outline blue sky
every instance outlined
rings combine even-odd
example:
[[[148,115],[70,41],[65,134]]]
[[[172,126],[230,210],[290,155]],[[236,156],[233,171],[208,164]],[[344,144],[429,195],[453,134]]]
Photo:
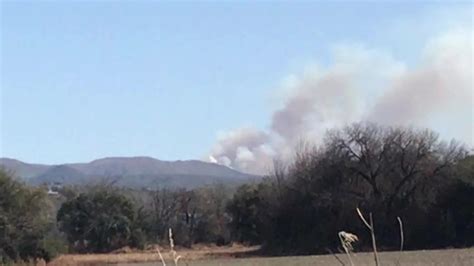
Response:
[[[85,161],[108,156],[149,156],[169,160],[202,158],[213,146],[219,133],[243,126],[264,130],[270,126],[270,118],[280,102],[278,96],[285,78],[304,69],[315,62],[324,67],[332,64],[332,49],[339,44],[362,44],[367,47],[385,51],[408,66],[415,65],[428,39],[458,24],[472,26],[472,5],[467,2],[459,4],[431,3],[317,2],[163,2],[99,1],[53,2],[2,1],[1,6],[1,135],[0,156],[40,163],[60,163]]]

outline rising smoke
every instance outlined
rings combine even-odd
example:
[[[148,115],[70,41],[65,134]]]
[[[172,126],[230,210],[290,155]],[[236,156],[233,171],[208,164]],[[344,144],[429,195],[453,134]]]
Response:
[[[249,128],[243,128],[232,131],[220,137],[211,151],[212,161],[250,173],[262,174],[268,171],[274,158],[289,158],[294,147],[300,140],[307,140],[318,143],[327,129],[362,120],[393,125],[407,125],[432,128],[447,136],[457,138],[469,145],[473,145],[473,100],[472,67],[473,53],[472,32],[459,30],[438,37],[430,41],[424,49],[419,63],[414,67],[409,67],[405,64],[394,59],[388,54],[358,46],[341,46],[334,49],[333,64],[328,67],[313,67],[302,74],[294,77],[287,96],[282,106],[273,113],[269,129],[265,131]]]

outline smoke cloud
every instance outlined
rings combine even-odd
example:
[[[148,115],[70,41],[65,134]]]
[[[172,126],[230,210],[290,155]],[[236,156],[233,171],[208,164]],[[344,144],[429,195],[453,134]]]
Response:
[[[457,115],[467,115],[471,111],[470,116],[472,125],[472,99],[473,95],[472,72],[473,49],[472,42],[472,32],[457,31],[439,37],[431,41],[425,50],[423,61],[418,68],[408,71],[392,82],[389,89],[379,99],[367,118],[379,122],[386,121],[397,124],[414,124],[422,123],[431,117],[447,112],[451,109],[462,109],[463,113],[457,112]]]
[[[327,129],[362,120],[392,125],[406,125],[432,128],[446,137],[459,139],[469,145],[473,145],[473,103],[472,64],[473,54],[472,31],[458,30],[439,36],[426,44],[419,62],[415,67],[409,67],[404,63],[396,60],[389,54],[376,50],[371,50],[359,45],[351,46],[337,46],[333,52],[333,63],[327,67],[312,66],[299,75],[291,75],[292,84],[284,88],[288,92],[281,106],[272,114],[269,129],[264,131],[252,128],[241,128],[221,135],[210,153],[216,162],[243,171],[258,174],[266,174],[270,168],[273,158],[290,158],[293,149],[302,139],[318,143]]]
[[[212,150],[210,155],[211,161],[250,173],[262,173],[267,165],[271,165],[271,157],[275,154],[269,145],[270,141],[270,137],[267,133],[251,128],[240,128],[233,131],[224,133],[219,136],[218,141]]]

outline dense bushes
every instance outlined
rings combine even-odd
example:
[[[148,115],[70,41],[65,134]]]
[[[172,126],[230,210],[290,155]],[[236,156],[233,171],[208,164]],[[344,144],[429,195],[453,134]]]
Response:
[[[116,191],[103,189],[98,190],[82,194],[63,203],[57,214],[57,218],[59,229],[65,233],[70,244],[75,251],[86,252],[105,252],[129,245],[137,245],[135,240],[140,238],[139,233],[139,229],[134,227],[136,215],[135,207],[129,199]]]
[[[175,242],[177,245],[190,246],[195,243],[203,243],[226,244],[230,242],[230,232],[227,227],[230,218],[225,211],[225,207],[230,195],[224,185],[191,190],[171,190],[161,189],[154,191],[145,190],[141,191],[118,189],[93,188],[88,192],[80,193],[63,203],[57,214],[58,228],[65,233],[72,249],[77,252],[106,252],[126,246],[144,248],[146,244],[163,243],[168,243],[168,229],[173,228]]]
[[[446,245],[457,247],[474,246],[474,186],[470,184],[459,181],[453,183],[444,191],[439,194],[435,203],[432,207],[430,214],[432,216],[430,220],[435,222],[431,223],[432,232],[436,232],[438,235],[433,235],[429,242],[434,247],[442,247]]]
[[[447,143],[439,141],[436,134],[428,130],[419,131],[410,129],[383,127],[371,124],[356,124],[328,133],[323,144],[317,148],[307,148],[299,152],[287,169],[280,169],[259,185],[241,187],[227,208],[233,217],[231,227],[235,236],[242,241],[263,243],[268,251],[304,253],[325,252],[327,248],[337,248],[337,232],[344,230],[357,233],[361,238],[359,249],[370,249],[370,238],[354,210],[358,207],[365,212],[373,212],[378,244],[383,249],[393,249],[399,247],[399,233],[396,217],[400,216],[405,223],[406,247],[410,249],[432,247],[461,246],[472,245],[472,231],[474,220],[474,196],[471,185],[474,175],[465,164],[470,163],[465,150],[455,142]]]
[[[50,222],[50,203],[47,198],[46,193],[38,189],[30,188],[14,180],[10,174],[0,169],[0,264],[10,262],[8,261],[29,260],[36,258],[42,258],[49,260],[54,254],[56,250],[47,248],[47,242],[45,236],[52,224]]]
[[[263,199],[259,193],[258,188],[254,185],[246,185],[241,186],[237,191],[234,197],[227,207],[228,212],[232,214],[233,219],[229,224],[233,232],[233,239],[239,242],[246,242],[250,244],[257,244],[261,242],[261,237],[263,230],[263,226],[261,216],[258,212],[263,210],[263,207],[260,205]]]

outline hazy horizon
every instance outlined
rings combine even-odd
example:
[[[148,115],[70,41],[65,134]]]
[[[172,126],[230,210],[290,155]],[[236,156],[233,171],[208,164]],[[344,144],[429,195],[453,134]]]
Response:
[[[220,2],[54,2],[2,1],[1,8],[0,156],[33,163],[48,164],[88,162],[98,158],[147,156],[162,160],[205,160],[225,165],[245,172],[262,173],[275,157],[286,157],[302,138],[318,143],[327,129],[359,121],[369,121],[387,125],[399,125],[433,129],[445,140],[456,139],[473,148],[474,119],[472,75],[473,3],[448,3],[295,2],[288,3]]]

